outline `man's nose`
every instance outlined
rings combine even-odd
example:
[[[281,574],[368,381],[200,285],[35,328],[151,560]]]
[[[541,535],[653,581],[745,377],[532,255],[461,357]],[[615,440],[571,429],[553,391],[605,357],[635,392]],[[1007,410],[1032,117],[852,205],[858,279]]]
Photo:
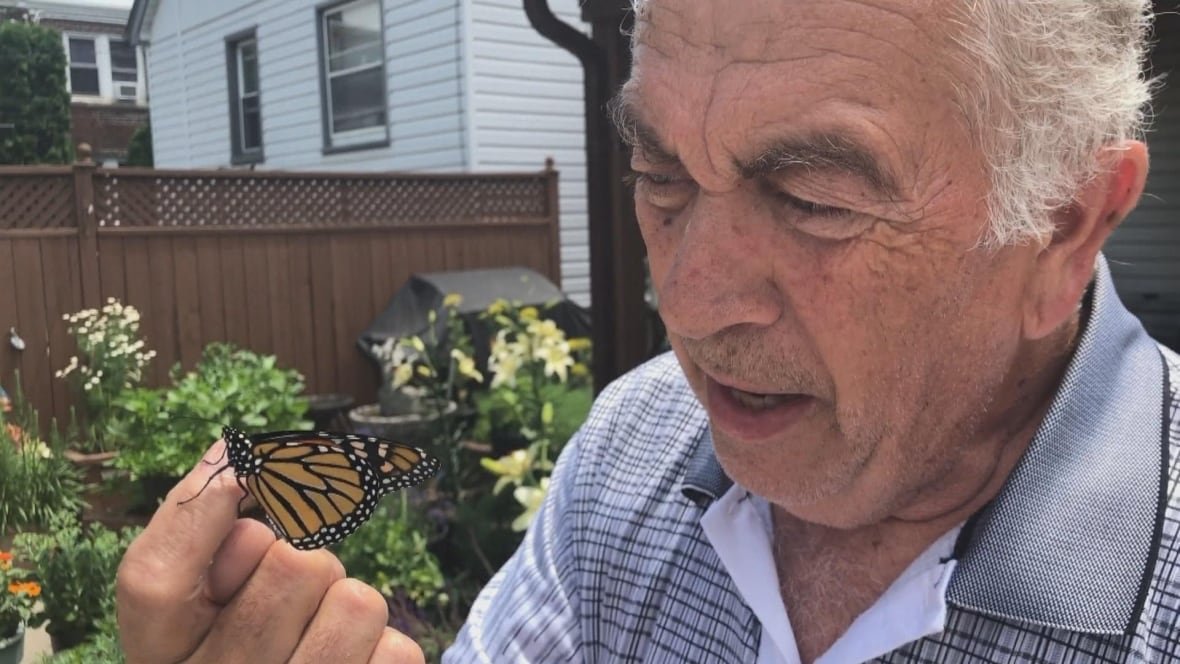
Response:
[[[729,192],[725,194],[700,194],[680,220],[677,237],[668,243],[669,261],[663,280],[657,286],[660,313],[669,332],[685,338],[702,339],[732,326],[745,324],[766,325],[774,323],[781,315],[782,299],[774,282],[773,265],[773,229],[768,220],[759,218],[758,209],[743,200],[742,192]]]

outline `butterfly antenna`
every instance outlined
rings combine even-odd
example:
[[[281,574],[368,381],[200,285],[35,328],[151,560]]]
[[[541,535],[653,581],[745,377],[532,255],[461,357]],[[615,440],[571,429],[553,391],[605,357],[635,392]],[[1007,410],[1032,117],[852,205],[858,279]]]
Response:
[[[226,425],[222,422],[210,419],[193,416],[183,415],[172,415],[172,418],[193,421],[220,426],[224,426]]]
[[[223,472],[232,467],[227,464],[227,465],[213,473],[199,491],[196,495],[182,501],[178,501],[177,505],[183,505],[194,500],[202,494],[203,492],[216,477]]]

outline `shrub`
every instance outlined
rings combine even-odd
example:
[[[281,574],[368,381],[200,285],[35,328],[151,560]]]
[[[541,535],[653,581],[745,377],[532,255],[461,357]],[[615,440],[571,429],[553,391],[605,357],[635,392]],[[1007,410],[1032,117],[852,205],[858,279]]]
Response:
[[[64,645],[77,645],[96,633],[114,595],[115,576],[119,562],[138,529],[129,529],[119,533],[95,523],[82,526],[75,515],[60,514],[54,517],[47,533],[20,533],[14,539],[14,549],[21,558],[32,562],[35,576],[42,584],[42,609],[37,613],[38,619],[48,620],[46,631]]]
[[[0,20],[0,123],[11,126],[0,130],[0,164],[67,164],[72,158],[70,139],[70,100],[66,82],[67,64],[60,34],[54,30],[17,17],[16,20]]]
[[[79,470],[63,456],[64,444],[54,431],[45,442],[38,434],[37,415],[24,399],[18,383],[13,395],[14,405],[13,411],[7,414],[0,412],[0,513],[0,535],[13,530],[45,527],[54,515],[61,512],[76,512],[84,506],[81,498],[82,484]]]
[[[492,305],[486,315],[499,326],[490,351],[489,370],[492,375],[490,392],[477,398],[481,418],[475,429],[476,436],[485,435],[493,442],[493,451],[502,454],[505,446],[494,443],[509,436],[510,447],[521,448],[498,458],[481,459],[482,466],[498,477],[493,493],[513,485],[513,497],[523,510],[510,526],[519,533],[527,528],[544,498],[553,461],[588,413],[592,398],[589,387],[582,378],[587,374],[580,354],[589,352],[589,341],[582,339],[568,340],[552,320],[544,320],[535,308],[517,306],[501,301]]]
[[[207,346],[194,370],[182,375],[179,364],[171,372],[173,386],[168,390],[136,389],[122,393],[114,405],[121,411],[112,421],[107,437],[118,441],[121,449],[116,465],[129,471],[134,478],[149,476],[180,477],[195,465],[210,444],[220,436],[222,426],[229,425],[249,429],[309,429],[312,423],[303,419],[307,409],[306,399],[300,396],[304,389],[303,378],[297,371],[278,367],[275,356],[264,356],[221,343]]]
[[[421,608],[445,606],[449,600],[444,591],[445,584],[437,559],[427,548],[427,537],[423,528],[412,520],[405,491],[385,498],[368,521],[347,539],[332,547],[351,577],[362,580],[388,596],[401,592]]]
[[[101,309],[88,309],[62,317],[69,324],[68,331],[74,340],[79,353],[54,375],[69,381],[81,402],[86,425],[84,433],[75,443],[82,451],[100,451],[106,448],[105,434],[112,414],[112,403],[125,392],[138,386],[150,361],[156,356],[155,351],[146,349],[139,333],[140,313],[133,307],[124,305],[114,298],[109,298]]]
[[[38,622],[33,619],[35,603],[41,592],[40,584],[32,580],[29,571],[13,566],[13,553],[0,551],[0,641],[15,635],[22,625],[39,626]]]
[[[154,157],[150,121],[139,127],[131,137],[128,148],[127,166],[151,168],[154,164]]]

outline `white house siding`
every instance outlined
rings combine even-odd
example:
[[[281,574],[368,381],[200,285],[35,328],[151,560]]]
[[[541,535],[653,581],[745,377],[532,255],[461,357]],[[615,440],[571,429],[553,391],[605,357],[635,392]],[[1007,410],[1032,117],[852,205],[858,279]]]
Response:
[[[471,69],[469,94],[472,138],[471,169],[479,171],[540,169],[547,157],[552,157],[560,174],[562,287],[577,302],[589,304],[589,259],[587,221],[586,172],[583,76],[581,66],[574,56],[550,43],[530,26],[520,0],[465,0],[469,5],[468,23],[470,52],[464,55]],[[557,17],[588,34],[589,26],[581,21],[578,0],[549,0]]]
[[[225,38],[254,27],[258,43],[264,160],[256,168],[311,170],[511,171],[542,169],[546,157],[553,157],[560,172],[562,286],[575,300],[588,305],[589,291],[582,72],[575,58],[538,35],[528,23],[520,0],[383,0],[389,98],[391,143],[389,147],[324,155],[316,35],[316,0],[205,0],[201,3],[158,0],[150,13],[148,64],[155,161],[160,168],[227,167],[231,161]],[[559,17],[584,30],[576,0],[552,0]]]
[[[454,0],[383,0],[390,118],[390,146],[323,155],[322,115],[316,26],[318,1],[312,0],[206,0],[200,3],[175,0],[158,0],[149,32],[148,62],[155,161],[159,168],[229,167],[231,156],[225,37],[255,28],[258,46],[264,161],[255,168],[307,170],[374,170],[455,171],[465,166],[459,52],[459,12]]]

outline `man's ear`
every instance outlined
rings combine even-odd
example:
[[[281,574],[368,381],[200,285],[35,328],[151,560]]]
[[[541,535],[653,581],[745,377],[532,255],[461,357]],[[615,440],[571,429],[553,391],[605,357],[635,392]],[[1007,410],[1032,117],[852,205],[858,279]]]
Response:
[[[1049,242],[1038,254],[1033,276],[1026,292],[1024,318],[1024,335],[1031,339],[1043,338],[1067,322],[1076,310],[1085,289],[1092,278],[1096,257],[1106,240],[1137,204],[1145,184],[1148,168],[1147,146],[1141,141],[1129,140],[1102,148],[1099,158],[1101,171],[1079,189],[1073,201],[1054,213],[1055,230]]]

